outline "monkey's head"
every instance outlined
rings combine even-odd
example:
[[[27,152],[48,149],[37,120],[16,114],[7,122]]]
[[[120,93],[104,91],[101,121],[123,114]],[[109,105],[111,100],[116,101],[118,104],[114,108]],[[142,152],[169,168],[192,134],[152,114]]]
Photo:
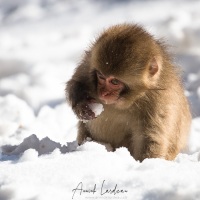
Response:
[[[156,40],[142,28],[138,26],[125,24],[127,25],[122,25],[114,26],[105,31],[96,41],[91,49],[90,66],[94,74],[96,80],[97,94],[102,103],[111,104],[119,108],[129,108],[136,100],[144,95],[147,90],[157,87],[157,83],[162,69],[162,59],[160,47]]]

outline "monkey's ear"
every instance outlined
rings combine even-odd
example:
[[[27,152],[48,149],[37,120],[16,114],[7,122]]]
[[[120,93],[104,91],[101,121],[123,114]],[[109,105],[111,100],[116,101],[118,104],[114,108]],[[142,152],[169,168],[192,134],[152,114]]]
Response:
[[[162,58],[158,56],[154,56],[150,61],[149,64],[148,64],[144,74],[144,81],[147,86],[148,87],[153,88],[151,87],[155,87],[160,76],[160,72],[162,68]]]
[[[149,65],[149,73],[152,77],[153,76],[160,71],[162,64],[161,63],[161,59],[157,58],[159,57],[154,57],[151,61]]]

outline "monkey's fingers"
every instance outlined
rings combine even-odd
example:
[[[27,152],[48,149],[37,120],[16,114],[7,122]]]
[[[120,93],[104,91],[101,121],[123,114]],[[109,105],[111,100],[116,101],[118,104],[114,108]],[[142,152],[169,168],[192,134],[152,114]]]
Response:
[[[95,118],[95,114],[90,108],[87,104],[85,106],[84,104],[81,108],[80,113],[79,115],[80,119],[89,120],[91,120]]]

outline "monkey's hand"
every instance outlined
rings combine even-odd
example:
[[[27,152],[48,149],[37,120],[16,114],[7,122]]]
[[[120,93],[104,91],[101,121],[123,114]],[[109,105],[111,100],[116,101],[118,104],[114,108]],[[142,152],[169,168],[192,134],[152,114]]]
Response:
[[[73,109],[77,116],[80,120],[91,120],[95,118],[95,114],[91,109],[89,105],[89,102],[84,102],[82,103],[78,103]]]
[[[66,96],[68,101],[71,105],[74,112],[80,120],[91,120],[95,118],[95,114],[91,109],[89,105],[92,103],[96,102],[95,98],[91,97],[90,93],[92,93],[92,89],[90,88],[90,84],[88,76],[84,71],[85,76],[83,77],[79,77],[80,80],[76,81],[78,80],[71,79],[67,84],[66,89]],[[86,69],[82,67],[81,67],[80,69]],[[74,74],[77,76],[79,75]]]

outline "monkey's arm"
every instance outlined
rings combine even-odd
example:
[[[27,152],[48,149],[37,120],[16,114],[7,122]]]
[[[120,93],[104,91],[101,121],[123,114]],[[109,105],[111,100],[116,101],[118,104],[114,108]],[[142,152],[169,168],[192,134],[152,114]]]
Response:
[[[146,158],[158,158],[171,159],[167,157],[167,151],[169,142],[165,139],[167,138],[162,137],[162,134],[159,133],[154,130],[146,130],[145,133],[141,133],[140,135],[135,135],[133,139],[134,141],[134,143],[132,149],[133,150],[132,154],[135,159],[141,161],[141,162]]]
[[[86,141],[90,141],[91,138],[90,133],[87,129],[85,125],[82,121],[79,121],[78,126],[78,132],[77,139],[78,145],[81,145],[85,143]]]
[[[148,136],[144,138],[144,143],[142,155],[141,160],[145,159],[146,158],[158,158],[169,159],[167,158],[168,150],[168,146],[169,142],[161,135],[163,133],[153,132],[152,130],[152,132],[148,134]]]
[[[143,104],[142,108],[144,108],[143,112],[140,112],[137,116],[137,118],[142,119],[133,127],[132,128],[132,133],[133,131],[132,138],[131,149],[132,153],[131,153],[136,160],[142,161],[146,158],[155,158],[174,159],[172,158],[168,158],[168,157],[170,142],[171,135],[170,134],[174,132],[170,127],[172,127],[171,123],[175,122],[169,117],[172,116],[168,114],[167,109],[164,104],[162,107],[156,107],[156,104],[153,104],[153,99],[151,102],[152,104],[147,104]],[[150,107],[149,110],[147,105],[151,105],[151,109]]]
[[[91,83],[91,75],[87,66],[83,63],[76,69],[76,71],[71,80],[67,82],[66,87],[66,97],[74,112],[80,120],[89,120],[95,118],[95,116],[94,112],[90,109],[89,104],[95,101],[95,100],[91,95],[91,94],[93,90],[92,86],[95,85]]]

